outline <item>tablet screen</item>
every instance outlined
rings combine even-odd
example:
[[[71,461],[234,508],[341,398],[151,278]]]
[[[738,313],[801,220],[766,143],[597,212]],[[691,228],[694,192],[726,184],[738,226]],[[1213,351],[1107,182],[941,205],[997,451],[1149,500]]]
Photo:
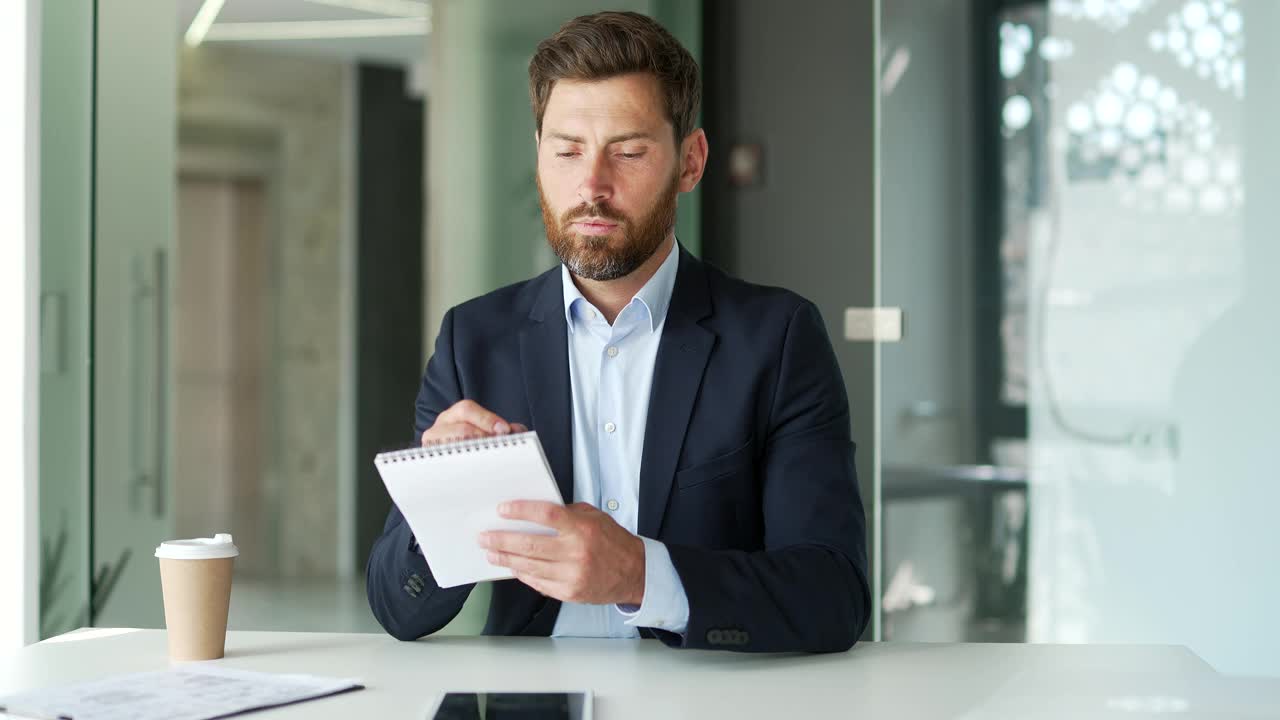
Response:
[[[445,694],[431,719],[436,720],[591,720],[589,694],[580,692],[560,693],[473,693],[452,692]]]

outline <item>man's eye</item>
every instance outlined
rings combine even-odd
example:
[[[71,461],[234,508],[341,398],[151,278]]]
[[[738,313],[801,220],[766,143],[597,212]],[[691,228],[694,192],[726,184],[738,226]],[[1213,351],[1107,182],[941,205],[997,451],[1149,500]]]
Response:
[[[578,155],[578,153],[573,151],[565,151],[563,152],[558,152],[556,155],[561,158],[567,158],[574,157]]]
[[[634,153],[619,153],[619,156],[625,159],[635,159],[643,156],[644,152],[636,152]]]

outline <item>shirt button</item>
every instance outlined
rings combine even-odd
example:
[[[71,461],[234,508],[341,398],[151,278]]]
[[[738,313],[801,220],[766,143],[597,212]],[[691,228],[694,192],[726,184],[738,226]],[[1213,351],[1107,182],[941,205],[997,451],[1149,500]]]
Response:
[[[597,318],[597,313],[593,310],[589,310],[588,313],[589,318],[593,320]]]
[[[607,355],[612,358],[617,356],[619,352],[618,348],[613,346],[609,346],[607,350]]]
[[[604,428],[607,433],[612,433],[616,431],[616,426],[613,422],[609,422],[605,424]]]
[[[606,504],[608,510],[613,511],[617,511],[619,507],[618,501],[611,499]]]

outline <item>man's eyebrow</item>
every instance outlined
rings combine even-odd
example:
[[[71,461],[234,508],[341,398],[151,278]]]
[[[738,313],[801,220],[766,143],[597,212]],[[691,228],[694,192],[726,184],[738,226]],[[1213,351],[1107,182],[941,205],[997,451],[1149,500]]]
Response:
[[[608,138],[606,144],[613,144],[638,139],[654,140],[654,138],[651,134],[641,131],[637,131],[615,136]]]
[[[606,140],[606,144],[613,144],[638,139],[643,139],[652,140],[655,138],[649,132],[637,131],[613,136]],[[583,137],[570,135],[564,133],[554,131],[548,134],[550,138],[580,144],[586,143]]]

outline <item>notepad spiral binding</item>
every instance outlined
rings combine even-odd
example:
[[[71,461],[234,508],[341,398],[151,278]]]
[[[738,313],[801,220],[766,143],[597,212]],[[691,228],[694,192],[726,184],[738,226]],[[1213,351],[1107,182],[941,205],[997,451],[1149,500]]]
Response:
[[[393,463],[489,450],[526,444],[537,436],[533,431],[511,435],[452,441],[444,441],[420,447],[382,453],[375,458],[377,463]]]

